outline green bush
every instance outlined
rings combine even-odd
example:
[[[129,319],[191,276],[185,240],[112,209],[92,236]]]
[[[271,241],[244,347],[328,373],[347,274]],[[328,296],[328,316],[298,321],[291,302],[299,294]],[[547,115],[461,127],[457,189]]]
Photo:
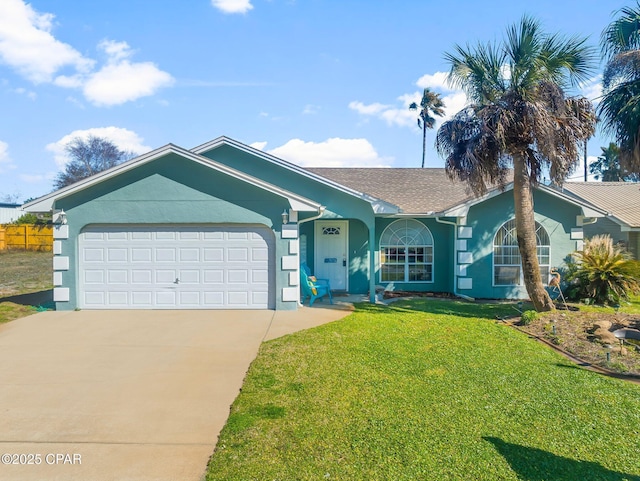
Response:
[[[31,213],[26,213],[11,223],[17,225],[46,225],[51,223],[51,215],[46,215],[41,218],[36,215],[37,214]]]
[[[640,294],[640,262],[632,259],[631,254],[619,246],[613,244],[612,240],[607,234],[586,240],[583,250],[574,252],[568,267],[567,280],[571,283],[567,293],[571,299],[584,299],[589,298],[598,304],[617,304],[622,300],[628,300],[630,294]]]
[[[523,312],[521,316],[521,320],[520,324],[523,325],[528,325],[532,322],[538,318],[538,313],[534,310],[527,310]]]

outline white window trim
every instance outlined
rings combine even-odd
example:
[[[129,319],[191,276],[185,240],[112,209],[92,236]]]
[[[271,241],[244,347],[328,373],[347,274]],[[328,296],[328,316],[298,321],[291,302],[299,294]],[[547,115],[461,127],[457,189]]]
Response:
[[[492,287],[502,288],[505,287],[524,287],[524,280],[521,257],[518,250],[518,255],[520,259],[520,263],[518,264],[520,275],[518,284],[496,284],[495,279],[495,268],[498,266],[516,266],[516,264],[495,264],[495,246],[496,248],[495,240],[498,233],[506,224],[516,219],[511,219],[501,224],[493,238],[492,247],[492,269],[491,271]],[[548,258],[549,256],[549,264],[538,264],[541,266],[546,266],[551,270],[551,239],[546,228],[540,223],[536,221],[536,223],[539,228],[543,229],[549,240],[549,245],[540,245],[536,244],[536,248],[541,247],[548,247],[549,251]],[[542,279],[544,287],[548,285],[548,279]],[[536,233],[538,230],[537,226]]]
[[[379,245],[377,251],[377,256],[379,261],[378,272],[378,282],[383,283],[421,284],[433,284],[435,281],[435,243],[433,235],[428,227],[423,223],[416,219],[398,219],[385,227],[380,236],[379,241]],[[398,281],[382,280],[382,274],[383,266],[385,265],[382,261],[382,249],[387,248],[402,247],[397,245],[387,245],[382,243],[382,240],[386,231],[395,224],[401,222],[407,222],[410,221],[414,221],[420,223],[423,228],[427,231],[431,239],[431,245],[419,245],[411,246],[405,245],[404,248],[415,247],[431,247],[431,256],[432,262],[423,264],[431,265],[431,280],[426,281],[422,280],[413,281],[407,280],[409,264],[407,258],[409,257],[405,255],[404,272],[404,280]]]

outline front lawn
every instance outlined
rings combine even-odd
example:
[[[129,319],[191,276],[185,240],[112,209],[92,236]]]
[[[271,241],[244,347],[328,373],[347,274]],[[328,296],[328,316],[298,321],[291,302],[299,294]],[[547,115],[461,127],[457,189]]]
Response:
[[[53,253],[49,252],[43,252],[19,250],[5,250],[0,252],[0,323],[7,322],[36,312],[36,307],[50,306],[52,297],[51,292],[53,277],[52,262]]]
[[[249,372],[209,466],[207,480],[505,480],[550,481],[589,480],[640,480],[640,386],[583,370],[541,344],[494,319],[514,313],[510,305],[479,305],[450,301],[422,299],[380,307],[360,304],[356,312],[344,320],[265,343]]]

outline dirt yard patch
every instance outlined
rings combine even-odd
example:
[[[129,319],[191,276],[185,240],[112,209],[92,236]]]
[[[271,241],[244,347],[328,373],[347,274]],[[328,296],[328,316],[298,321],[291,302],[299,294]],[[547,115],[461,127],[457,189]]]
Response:
[[[52,305],[52,260],[53,254],[49,252],[9,250],[0,252],[0,323],[8,322],[31,314],[39,308],[43,309]]]
[[[53,253],[49,252],[43,252],[12,250],[0,251],[0,298],[35,292],[50,289],[52,288],[52,279],[53,275],[52,266]]]
[[[625,341],[623,346],[613,335],[613,331],[624,328],[640,329],[640,314],[634,313],[615,312],[613,308],[604,308],[597,312],[584,311],[578,306],[582,310],[574,311],[558,310],[554,312],[541,314],[527,326],[518,326],[523,330],[535,336],[543,339],[557,346],[563,350],[591,364],[616,372],[628,374],[640,375],[640,343],[631,341]],[[610,356],[607,362],[607,352]]]

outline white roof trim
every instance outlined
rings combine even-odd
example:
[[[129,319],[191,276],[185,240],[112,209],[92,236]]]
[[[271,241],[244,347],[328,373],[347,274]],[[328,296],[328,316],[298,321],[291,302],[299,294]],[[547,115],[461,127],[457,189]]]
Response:
[[[288,169],[313,180],[370,203],[375,214],[392,214],[400,211],[399,207],[383,200],[355,190],[309,171],[299,166],[225,136],[222,136],[193,148],[191,151],[198,154],[202,154],[223,145],[228,145],[245,152],[263,159],[277,165]]]
[[[171,153],[176,154],[217,171],[225,174],[287,199],[292,209],[305,212],[320,212],[321,204],[283,189],[241,172],[173,144],[168,144],[83,180],[41,197],[22,206],[26,212],[47,212],[52,210],[55,201],[109,179],[115,176],[133,169]]]
[[[497,187],[480,197],[470,200],[446,210],[440,215],[446,217],[463,217],[467,216],[469,209],[473,206],[513,189],[513,181],[505,184],[504,191]],[[536,188],[548,194],[561,199],[582,209],[582,214],[586,217],[602,217],[606,216],[606,212],[592,206],[585,202],[571,196],[565,194],[552,187],[540,184]]]

